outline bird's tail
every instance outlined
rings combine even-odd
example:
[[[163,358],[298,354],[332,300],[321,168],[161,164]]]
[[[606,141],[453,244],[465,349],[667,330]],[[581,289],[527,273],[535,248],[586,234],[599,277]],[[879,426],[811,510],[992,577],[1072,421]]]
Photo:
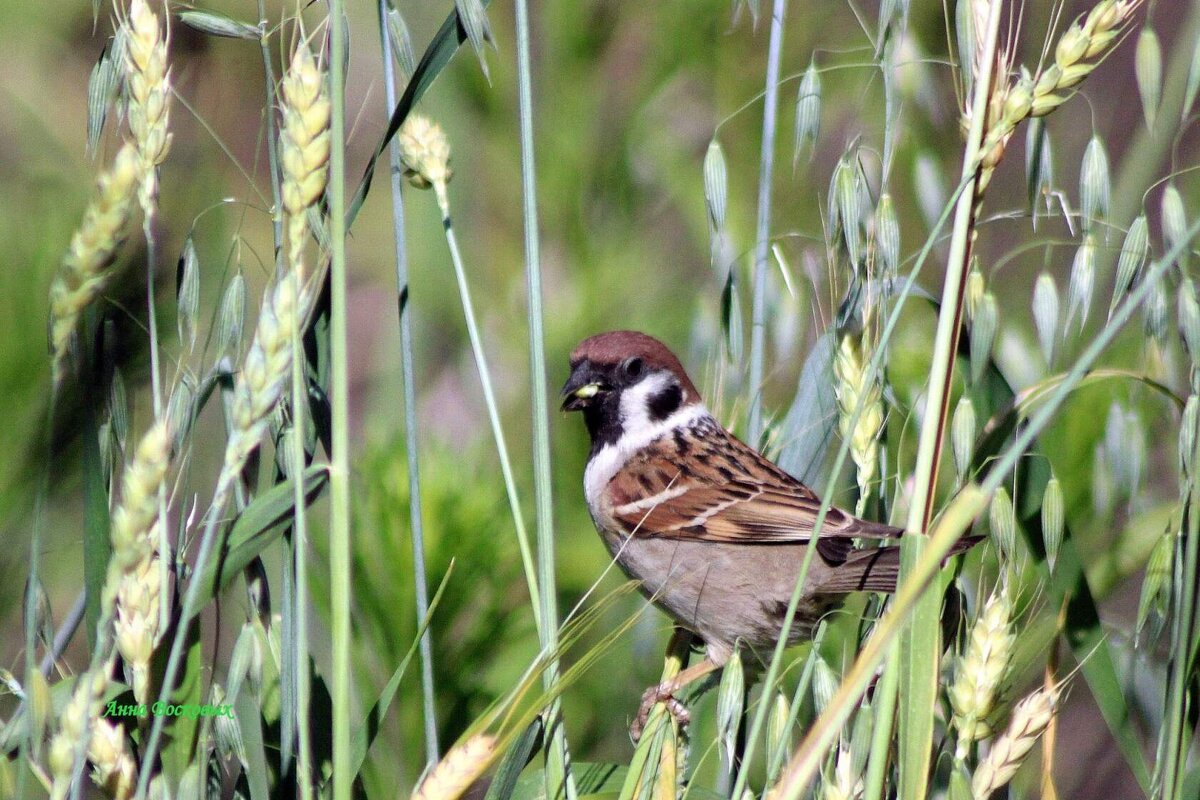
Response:
[[[829,571],[819,588],[820,592],[837,593],[856,591],[895,592],[900,566],[900,549],[897,545],[863,550],[856,550],[846,556],[845,561]],[[959,540],[947,556],[956,555],[966,551],[982,540],[983,536],[967,536]]]

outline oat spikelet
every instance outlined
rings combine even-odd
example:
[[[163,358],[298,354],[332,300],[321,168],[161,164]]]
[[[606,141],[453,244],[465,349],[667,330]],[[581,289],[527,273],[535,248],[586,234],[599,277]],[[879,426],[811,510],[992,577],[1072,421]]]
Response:
[[[107,683],[106,669],[99,669],[90,675],[86,672],[78,677],[70,698],[59,716],[59,728],[51,739],[47,757],[47,764],[52,782],[51,800],[63,800],[69,792],[72,779],[76,748],[88,727],[89,721],[97,717]]]
[[[172,437],[168,423],[161,422],[154,425],[143,437],[123,477],[121,501],[113,515],[110,534],[112,551],[102,603],[106,609],[115,607],[114,631],[117,648],[129,668],[134,695],[139,704],[148,700],[150,665],[154,646],[160,632],[160,609],[164,599],[161,582],[160,554],[156,551],[162,521],[158,515],[158,496],[168,472]]]
[[[446,186],[452,176],[449,141],[441,127],[424,116],[414,115],[409,117],[399,131],[398,138],[406,176],[417,189],[433,187],[444,215],[448,216],[448,200],[446,196]]]
[[[983,721],[992,709],[996,692],[1005,674],[1012,653],[1015,637],[1011,629],[1012,608],[1006,589],[1000,588],[989,599],[973,625],[966,651],[956,664],[954,681],[949,690],[954,725],[958,733],[956,758],[962,760],[966,755],[971,743],[987,735],[989,731]]]
[[[878,437],[883,425],[884,413],[879,380],[867,381],[872,343],[871,325],[868,319],[861,333],[848,333],[842,336],[834,362],[836,380],[835,393],[839,409],[839,431],[842,437],[850,441],[850,452],[856,466],[856,476],[859,493],[857,513],[862,514],[876,477],[878,466]],[[851,427],[852,416],[861,404],[861,409],[856,423]]]
[[[330,150],[330,118],[331,108],[324,76],[312,56],[306,42],[301,40],[297,45],[290,65],[282,80],[282,109],[283,123],[280,134],[280,148],[283,177],[282,200],[288,219],[289,263],[296,269],[300,269],[303,247],[308,234],[306,213],[325,191]]]
[[[106,719],[99,717],[92,720],[91,735],[89,741],[88,758],[93,763],[92,779],[99,786],[114,800],[127,800],[132,797],[136,786],[137,770],[135,762],[125,745],[125,737],[122,727],[114,724]]]
[[[1010,781],[1025,757],[1052,720],[1057,708],[1058,690],[1042,688],[1027,696],[1015,707],[1009,728],[995,743],[987,756],[976,769],[972,782],[972,793],[977,798],[985,798]]]
[[[156,13],[145,0],[132,0],[124,24],[126,36],[125,62],[129,127],[140,158],[139,201],[146,217],[152,216],[158,192],[158,166],[166,159],[172,137],[168,129],[171,94],[169,70],[167,66],[168,35],[164,33]]]
[[[412,800],[457,800],[493,761],[496,749],[496,738],[487,734],[476,734],[450,750],[430,772],[412,796]]]
[[[112,276],[111,266],[118,248],[126,233],[132,211],[134,194],[138,173],[136,152],[132,145],[126,144],[119,151],[110,168],[98,177],[95,193],[85,212],[80,226],[74,234],[50,290],[49,338],[54,383],[57,387],[65,376],[69,346],[82,313],[99,295]]]

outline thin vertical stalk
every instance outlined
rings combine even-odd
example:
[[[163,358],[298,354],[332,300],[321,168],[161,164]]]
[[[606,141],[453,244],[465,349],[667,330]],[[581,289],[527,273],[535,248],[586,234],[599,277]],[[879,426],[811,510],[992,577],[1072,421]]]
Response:
[[[762,386],[763,382],[766,314],[766,277],[770,239],[771,194],[778,102],[778,90],[786,0],[774,0],[769,41],[763,118],[753,282],[752,321],[749,379],[750,401],[748,428],[748,440],[752,446],[757,446],[762,433]]]
[[[926,399],[926,416],[920,434],[914,478],[914,483],[901,562],[901,581],[908,577],[927,545],[927,531],[932,515],[951,388],[977,202],[979,152],[984,138],[988,103],[992,89],[1002,6],[1001,0],[991,0],[986,32],[982,38],[983,57],[974,80],[970,126],[963,156],[962,177],[967,186],[957,201]],[[900,699],[903,710],[899,722],[900,794],[908,800],[922,800],[926,796],[931,759],[940,653],[940,598],[936,592],[924,592],[914,606],[912,622],[901,635],[900,658],[891,664],[900,671]]]
[[[527,584],[531,597],[531,608],[538,631],[543,630],[542,604],[533,557],[521,509],[505,435],[500,421],[498,408],[485,355],[461,255],[450,217],[448,201],[440,194],[439,201],[443,217],[443,226],[457,281],[470,343],[484,397],[511,514],[513,518]]]
[[[331,591],[333,744],[333,800],[350,800],[354,780],[350,728],[350,570],[351,548],[349,481],[349,390],[347,314],[346,224],[344,191],[345,171],[345,106],[346,20],[343,0],[330,0],[330,26],[331,48],[330,66],[332,103],[330,177],[327,195],[329,204],[331,251],[331,344],[332,436],[330,550]]]
[[[304,364],[302,342],[302,320],[295,314],[292,333],[291,386],[292,440],[290,477],[294,488],[293,496],[294,512],[292,541],[294,581],[293,600],[295,653],[291,656],[295,663],[296,718],[298,745],[297,773],[299,793],[302,800],[310,800],[313,796],[309,716],[310,698],[309,654],[307,630],[307,527],[305,488],[303,477],[305,466],[305,417],[307,405],[304,387]],[[293,265],[294,270],[301,265]]]
[[[412,548],[417,621],[420,626],[428,613],[429,603],[424,544],[418,452],[418,430],[416,418],[416,402],[408,268],[402,182],[403,167],[401,161],[399,144],[394,137],[390,145],[390,172],[402,370],[402,390],[405,415],[405,439],[409,484],[411,541]],[[440,758],[434,702],[434,683],[430,630],[425,626],[419,641],[426,763],[433,764]],[[396,103],[397,87],[394,63],[388,41],[387,14],[387,0],[379,0],[379,27],[384,68],[386,111],[388,115]]]
[[[538,582],[541,604],[540,640],[543,651],[549,654],[556,653],[558,640],[558,615],[556,589],[554,531],[545,354],[533,132],[533,110],[528,3],[524,0],[515,0],[519,119],[525,258],[529,328],[530,387],[532,400],[532,418],[535,513],[538,557]],[[567,743],[561,716],[561,705],[557,699],[547,707],[545,721],[549,736],[549,746],[546,751],[546,790],[549,800],[576,797],[570,773]],[[558,680],[559,666],[555,657],[543,673],[544,684],[549,691]]]
[[[1194,466],[1200,463],[1200,437],[1193,444],[1193,465],[1189,497],[1188,520],[1184,543],[1181,569],[1176,570],[1175,607],[1171,649],[1172,655],[1166,699],[1165,717],[1162,732],[1165,749],[1161,764],[1157,769],[1160,785],[1159,797],[1170,800],[1179,796],[1183,785],[1187,747],[1187,686],[1192,677],[1192,649],[1197,633],[1197,563],[1200,559],[1200,471]]]
[[[263,24],[263,33],[259,39],[264,70],[265,88],[267,101],[266,116],[266,131],[268,158],[273,205],[272,222],[276,269],[277,273],[283,270],[283,240],[282,217],[283,212],[278,151],[278,133],[275,117],[276,98],[275,89],[276,82],[266,30],[267,26]],[[265,0],[258,0],[258,14],[261,24],[266,22]]]

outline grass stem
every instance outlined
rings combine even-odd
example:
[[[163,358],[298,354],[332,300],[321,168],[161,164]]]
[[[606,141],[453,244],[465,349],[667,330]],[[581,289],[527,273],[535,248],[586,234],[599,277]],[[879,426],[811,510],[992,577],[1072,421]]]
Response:
[[[537,205],[529,19],[528,0],[515,0],[519,127],[521,157],[523,224],[529,328],[530,391],[532,400],[532,417],[535,514],[538,557],[538,583],[541,605],[539,633],[543,652],[554,653],[558,650],[558,618],[555,564],[555,544],[544,328]],[[550,742],[547,749],[546,790],[549,799],[574,798],[576,794],[569,767],[569,757],[560,704],[557,699],[547,708],[545,720]],[[558,680],[559,664],[554,659],[543,674],[544,685],[549,691]]]
[[[448,203],[440,198],[444,230],[457,281],[468,334],[481,385],[511,513],[513,518],[536,626],[540,632],[545,624],[542,614],[543,605],[527,531],[521,509],[507,444],[500,419],[498,405],[493,388],[461,255],[450,217]]]
[[[775,146],[779,80],[786,0],[774,0],[768,49],[761,150],[753,283],[751,340],[749,374],[750,401],[747,438],[751,446],[758,446],[762,431],[762,392],[764,377],[764,362],[766,311],[766,278],[770,247],[771,189]]]
[[[953,377],[976,212],[979,200],[976,189],[989,100],[991,96],[1003,2],[992,0],[980,42],[983,58],[962,68],[975,70],[969,132],[963,156],[962,178],[967,187],[958,197],[925,401],[926,414],[920,433],[906,535],[901,558],[901,582],[910,574],[927,544],[926,531],[932,517]],[[940,659],[940,597],[934,592],[924,592],[914,607],[914,619],[901,638],[901,657],[891,663],[900,672],[899,767],[900,794],[911,800],[923,800],[928,790]]]
[[[330,552],[331,589],[333,743],[333,800],[350,800],[354,778],[352,762],[351,731],[350,617],[351,563],[349,428],[349,388],[345,196],[345,76],[347,36],[344,0],[331,0],[329,9],[331,42],[330,73],[332,103],[330,173],[327,194],[330,218],[331,271],[331,355],[332,433]]]
[[[402,376],[402,389],[405,418],[405,446],[408,468],[411,541],[413,557],[415,600],[418,625],[427,617],[429,601],[424,542],[418,449],[418,428],[416,416],[416,399],[407,250],[402,182],[403,169],[398,142],[394,138],[390,144],[390,183],[392,202],[392,222],[395,251]],[[424,736],[427,764],[435,764],[440,758],[436,717],[431,636],[427,626],[419,639]],[[388,8],[387,0],[379,0],[379,24],[384,72],[386,111],[389,115],[397,100],[397,85],[394,62],[388,40],[387,16]]]

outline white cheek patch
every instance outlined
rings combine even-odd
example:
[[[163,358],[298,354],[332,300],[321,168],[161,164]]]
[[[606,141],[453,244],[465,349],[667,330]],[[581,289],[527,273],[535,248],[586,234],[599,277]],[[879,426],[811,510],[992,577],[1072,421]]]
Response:
[[[655,424],[650,415],[651,398],[657,396],[670,385],[671,379],[666,373],[657,373],[648,376],[640,382],[624,390],[621,396],[620,407],[622,438],[638,436],[641,432]]]
[[[710,415],[702,403],[684,405],[663,420],[653,420],[650,415],[650,398],[660,392],[668,385],[669,376],[656,374],[623,392],[620,404],[622,435],[616,442],[606,445],[596,452],[588,464],[584,474],[585,495],[590,508],[596,511],[604,489],[614,476],[636,452],[678,428],[685,428]]]

